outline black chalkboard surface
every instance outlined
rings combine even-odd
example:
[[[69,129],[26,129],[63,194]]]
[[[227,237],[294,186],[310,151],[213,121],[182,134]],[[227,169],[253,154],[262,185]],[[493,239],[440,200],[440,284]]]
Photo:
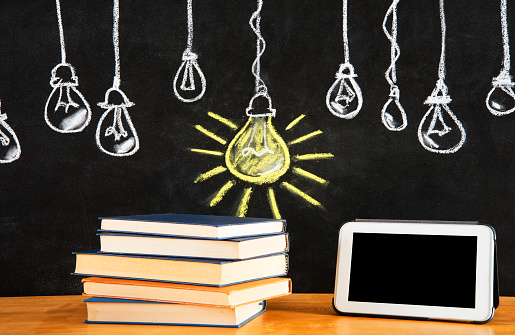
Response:
[[[404,131],[389,131],[381,121],[381,111],[391,89],[383,75],[390,64],[390,44],[381,27],[391,1],[349,0],[348,8],[349,57],[364,99],[360,112],[349,120],[330,114],[324,99],[344,58],[341,1],[264,1],[260,29],[267,46],[261,59],[261,73],[277,113],[272,124],[287,144],[291,160],[288,171],[270,183],[247,182],[225,169],[224,155],[228,145],[247,121],[246,109],[256,87],[251,67],[256,55],[256,37],[248,22],[256,7],[256,1],[193,1],[194,33],[193,51],[208,83],[204,96],[196,102],[186,103],[176,98],[171,87],[188,39],[186,1],[150,1],[120,0],[119,33],[121,88],[134,105],[127,109],[139,138],[139,150],[128,157],[115,157],[98,149],[95,138],[97,125],[105,110],[98,105],[112,86],[115,69],[113,46],[113,3],[103,0],[60,0],[67,59],[76,71],[80,91],[91,106],[91,122],[77,133],[59,133],[45,123],[45,105],[51,92],[51,71],[62,59],[55,0],[3,1],[0,7],[0,97],[6,121],[18,137],[22,151],[19,159],[0,165],[0,263],[1,267],[0,296],[78,294],[82,291],[80,279],[72,275],[75,259],[71,252],[98,249],[98,217],[158,213],[234,215],[243,209],[239,204],[248,197],[247,217],[274,217],[274,211],[287,221],[291,240],[289,276],[293,279],[294,292],[329,292],[333,291],[338,229],[343,222],[357,218],[479,221],[494,226],[498,235],[500,287],[501,295],[514,295],[515,183],[515,113],[496,117],[486,109],[485,99],[504,63],[499,1],[445,1],[446,28],[445,79],[452,101],[448,105],[466,130],[466,140],[457,152],[450,154],[437,154],[424,149],[418,139],[418,125],[430,107],[424,104],[438,80],[441,40],[439,1],[400,1],[397,8],[399,56],[396,66],[397,82],[408,123]],[[507,13],[509,38],[515,39],[515,7],[510,2]],[[204,175],[218,167],[220,174]],[[270,206],[270,191],[276,199]]]

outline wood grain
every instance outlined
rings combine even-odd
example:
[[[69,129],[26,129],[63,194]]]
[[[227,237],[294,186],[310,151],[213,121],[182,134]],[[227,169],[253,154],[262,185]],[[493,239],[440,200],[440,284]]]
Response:
[[[269,301],[266,312],[239,329],[171,326],[113,325],[85,324],[86,308],[82,296],[21,297],[8,297],[0,298],[0,334],[72,334],[85,335],[100,334],[104,335],[159,334],[224,334],[325,334],[382,334],[443,334],[472,335],[515,334],[515,297],[501,297],[501,303],[493,320],[485,325],[477,325],[447,322],[401,320],[374,318],[346,317],[337,315],[332,308],[332,294],[294,294]]]

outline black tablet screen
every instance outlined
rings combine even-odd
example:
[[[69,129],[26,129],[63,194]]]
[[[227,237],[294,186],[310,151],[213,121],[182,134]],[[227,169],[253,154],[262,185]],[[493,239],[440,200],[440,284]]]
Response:
[[[348,301],[420,305],[468,308],[475,308],[476,263],[477,237],[473,236],[453,236],[369,233],[353,233],[353,239],[349,294]]]

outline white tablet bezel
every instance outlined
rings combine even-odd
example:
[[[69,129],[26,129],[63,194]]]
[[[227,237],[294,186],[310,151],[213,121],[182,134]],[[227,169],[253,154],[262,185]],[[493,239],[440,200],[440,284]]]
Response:
[[[334,298],[334,306],[337,311],[343,314],[358,314],[362,315],[449,320],[476,322],[487,322],[493,317],[494,309],[494,258],[495,236],[493,229],[489,226],[468,224],[446,224],[395,222],[348,222],[340,228]],[[463,236],[477,236],[476,301],[475,308],[465,308],[430,306],[363,302],[348,301],[348,297],[352,251],[353,233],[374,233],[397,234],[436,235]]]

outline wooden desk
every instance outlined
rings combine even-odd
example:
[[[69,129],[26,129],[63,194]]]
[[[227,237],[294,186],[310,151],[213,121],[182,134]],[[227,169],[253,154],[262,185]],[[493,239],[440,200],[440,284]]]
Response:
[[[396,320],[337,316],[334,312],[331,304],[332,294],[294,294],[292,295],[270,300],[266,312],[239,329],[202,327],[157,326],[85,324],[86,307],[81,296],[25,297],[8,297],[0,298],[0,334],[63,334],[70,335],[74,334],[105,335],[118,334],[122,335],[139,334],[149,335],[154,334],[237,334],[241,335],[250,334],[360,334],[422,334],[441,335],[457,334],[470,335],[515,334],[515,297],[502,297],[500,306],[493,320],[485,325],[476,325],[445,322]]]

